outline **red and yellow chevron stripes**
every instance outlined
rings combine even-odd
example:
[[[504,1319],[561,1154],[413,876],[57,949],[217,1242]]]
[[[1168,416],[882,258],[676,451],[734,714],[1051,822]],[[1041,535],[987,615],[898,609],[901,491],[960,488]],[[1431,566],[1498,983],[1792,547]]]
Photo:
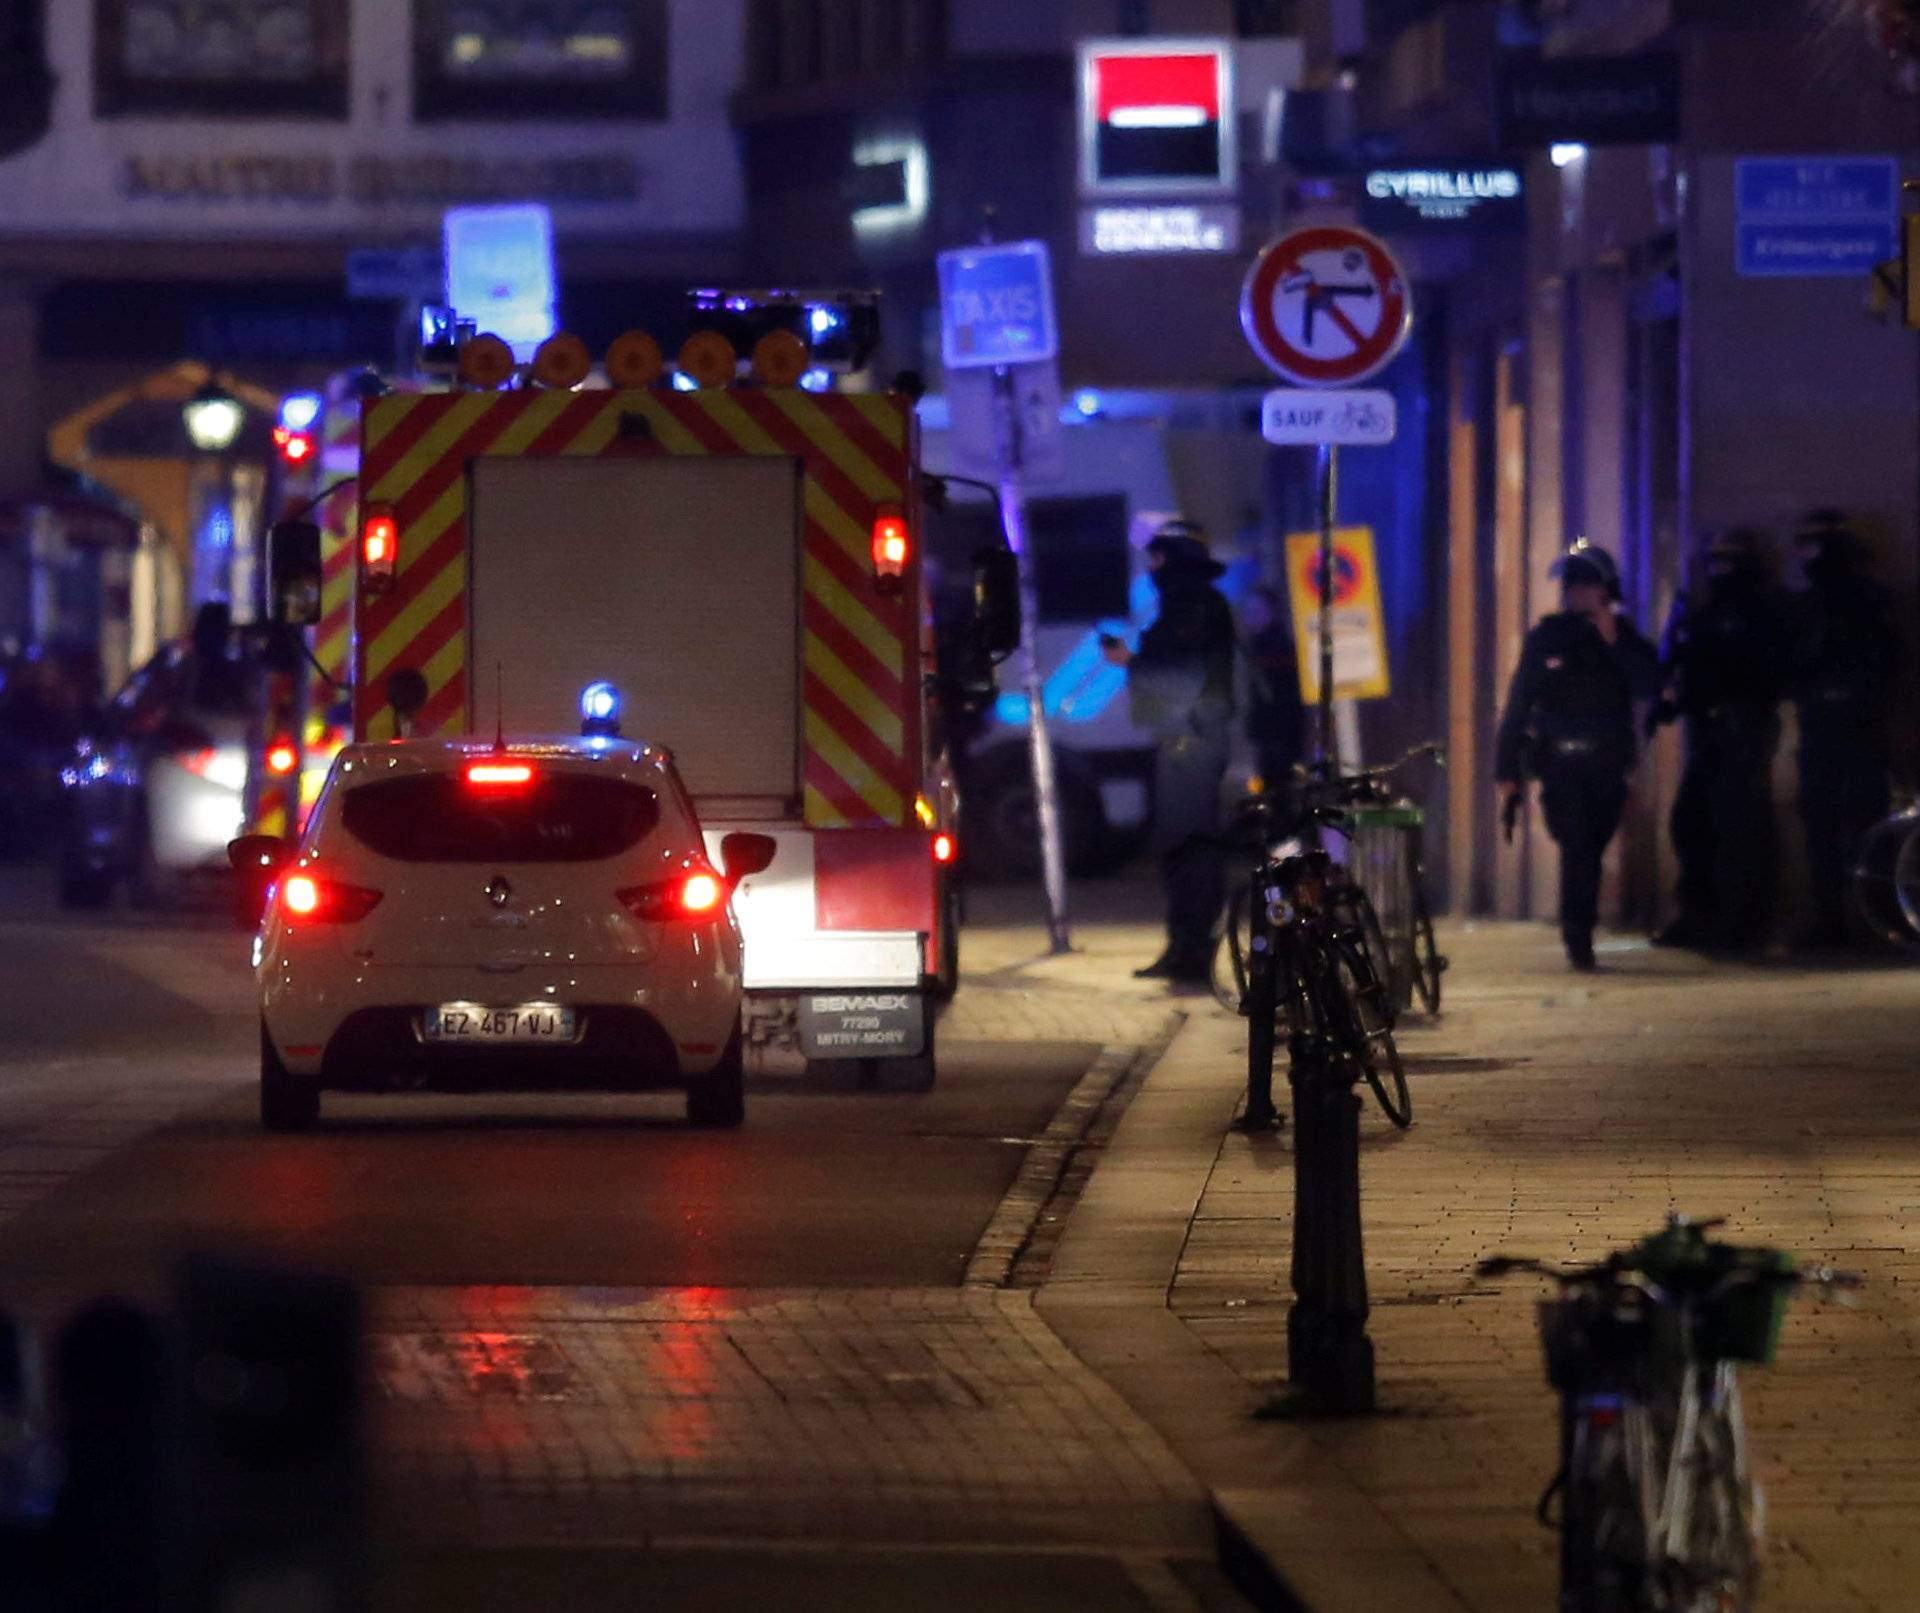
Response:
[[[410,666],[425,675],[429,696],[415,731],[452,734],[468,731],[465,579],[467,462],[482,455],[791,455],[803,465],[803,784],[805,821],[813,827],[908,824],[921,769],[918,633],[919,554],[917,541],[901,595],[881,598],[874,586],[869,542],[876,506],[907,503],[910,472],[909,403],[895,395],[846,396],[740,387],[685,393],[536,391],[388,396],[369,402],[364,414],[361,499],[393,505],[401,534],[395,580],[386,594],[355,599],[356,733],[372,741],[393,737],[395,723],[384,692],[391,673]]]

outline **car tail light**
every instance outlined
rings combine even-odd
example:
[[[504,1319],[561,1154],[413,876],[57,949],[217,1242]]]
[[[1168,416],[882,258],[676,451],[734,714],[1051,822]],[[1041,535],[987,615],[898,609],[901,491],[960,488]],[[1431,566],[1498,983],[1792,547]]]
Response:
[[[396,568],[399,536],[397,518],[392,505],[376,503],[365,506],[361,527],[362,577],[370,588],[380,590],[392,584]]]
[[[728,891],[725,882],[711,869],[702,864],[681,871],[671,878],[616,891],[616,896],[635,917],[647,922],[670,922],[702,919],[719,913],[724,907]]]
[[[280,740],[270,745],[266,752],[265,761],[268,772],[276,776],[284,776],[292,773],[298,764],[299,758],[297,749],[290,741]]]
[[[882,593],[896,592],[899,588],[911,553],[910,531],[905,516],[897,507],[883,506],[875,513],[871,537],[871,553],[877,585]]]
[[[522,762],[500,761],[483,761],[467,764],[464,775],[466,782],[472,787],[488,789],[511,789],[527,786],[532,780],[534,775],[532,766]]]
[[[950,834],[943,832],[933,836],[931,849],[933,858],[936,863],[944,865],[953,864],[957,855],[957,840]]]
[[[288,875],[280,884],[279,901],[283,910],[292,917],[318,923],[353,923],[365,918],[381,900],[383,893],[330,879],[308,872],[297,872]]]

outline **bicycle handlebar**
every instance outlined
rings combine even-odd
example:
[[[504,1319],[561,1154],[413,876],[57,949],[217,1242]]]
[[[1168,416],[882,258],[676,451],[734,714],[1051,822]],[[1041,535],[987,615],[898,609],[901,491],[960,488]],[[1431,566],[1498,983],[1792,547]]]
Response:
[[[1565,1288],[1599,1280],[1625,1281],[1661,1304],[1671,1300],[1667,1288],[1633,1263],[1627,1253],[1616,1253],[1600,1264],[1581,1267],[1559,1267],[1533,1257],[1498,1255],[1482,1259],[1473,1267],[1475,1276],[1496,1278],[1518,1271],[1534,1272]],[[1725,1273],[1706,1293],[1710,1301],[1744,1284],[1761,1282],[1790,1287],[1817,1287],[1825,1292],[1861,1289],[1865,1283],[1864,1275],[1825,1266],[1785,1271],[1739,1266]]]

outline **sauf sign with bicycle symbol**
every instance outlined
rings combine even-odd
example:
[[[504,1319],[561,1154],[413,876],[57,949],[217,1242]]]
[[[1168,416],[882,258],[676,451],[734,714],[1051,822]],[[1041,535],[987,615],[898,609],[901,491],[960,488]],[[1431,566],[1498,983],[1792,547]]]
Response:
[[[1268,442],[1295,445],[1383,445],[1392,441],[1397,425],[1394,398],[1382,389],[1354,389],[1392,361],[1412,330],[1412,296],[1405,275],[1387,247],[1368,233],[1345,226],[1315,226],[1283,236],[1264,249],[1249,272],[1242,292],[1241,323],[1251,345],[1272,370],[1298,387],[1271,392],[1263,403],[1262,432]]]

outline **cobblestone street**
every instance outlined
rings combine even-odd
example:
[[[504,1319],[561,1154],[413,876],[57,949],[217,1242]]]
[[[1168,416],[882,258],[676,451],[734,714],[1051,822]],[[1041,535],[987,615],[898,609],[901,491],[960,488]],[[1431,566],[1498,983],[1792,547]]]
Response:
[[[702,1538],[903,1542],[1100,1545],[1152,1554],[1206,1549],[1203,1495],[1159,1440],[1034,1317],[1027,1294],[970,1290],[870,1290],[847,1292],[639,1292],[488,1289],[384,1291],[373,1299],[375,1423],[387,1497],[380,1511],[474,1539],[553,1536],[611,1544]]]

